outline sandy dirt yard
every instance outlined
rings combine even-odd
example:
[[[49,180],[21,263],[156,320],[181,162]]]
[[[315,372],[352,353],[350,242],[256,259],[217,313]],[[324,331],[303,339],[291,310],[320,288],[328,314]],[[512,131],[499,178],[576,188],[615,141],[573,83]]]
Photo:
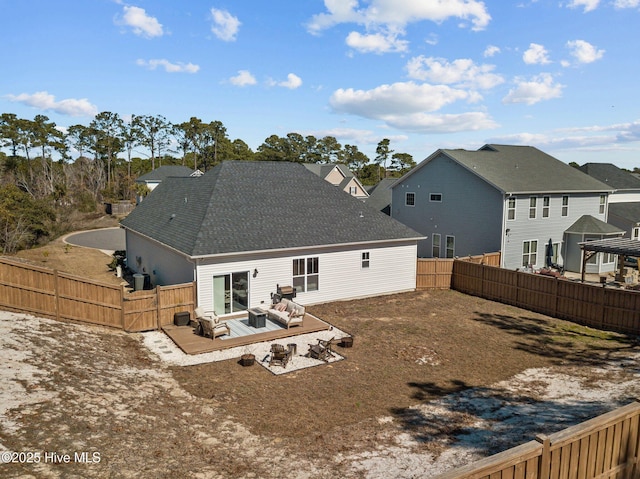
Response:
[[[593,349],[599,360],[558,360],[544,366],[526,368],[502,380],[482,386],[452,388],[449,392],[432,395],[428,381],[413,385],[412,406],[388,408],[341,429],[332,419],[345,413],[327,403],[314,414],[325,429],[304,414],[311,382],[320,390],[336,376],[366,374],[366,333],[356,336],[356,345],[344,361],[275,377],[262,368],[243,368],[235,361],[179,369],[162,361],[162,356],[144,347],[143,336],[86,325],[63,323],[16,313],[0,312],[0,477],[15,478],[325,478],[427,478],[532,439],[536,433],[550,433],[631,402],[640,395],[640,348],[627,338],[623,348]],[[450,360],[442,344],[405,347],[404,356],[393,358],[396,363],[435,372]],[[336,385],[330,392],[339,404],[353,392]],[[431,299],[460,297],[452,292],[433,293]],[[277,406],[276,423],[264,423]],[[395,385],[389,383],[376,386],[391,391]],[[520,334],[517,341],[524,345],[526,332]],[[389,318],[382,317],[374,320],[388,325]],[[277,395],[273,402],[259,399]],[[456,354],[465,355],[461,344]],[[587,359],[589,347],[581,350]]]

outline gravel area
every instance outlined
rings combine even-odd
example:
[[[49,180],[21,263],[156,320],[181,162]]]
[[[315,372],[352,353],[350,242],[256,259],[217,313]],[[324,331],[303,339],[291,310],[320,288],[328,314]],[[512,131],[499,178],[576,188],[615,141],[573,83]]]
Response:
[[[277,375],[285,374],[298,370],[326,364],[342,360],[343,356],[334,350],[334,355],[327,362],[311,358],[305,356],[308,349],[308,345],[317,344],[318,340],[340,339],[349,335],[335,327],[331,330],[305,334],[279,340],[274,342],[285,346],[292,343],[297,345],[297,352],[293,356],[285,368],[277,365],[269,366],[270,348],[274,341],[262,342],[251,345],[232,348],[213,352],[194,355],[189,355],[180,350],[170,338],[160,331],[142,333],[144,345],[162,361],[173,366],[187,366],[229,360],[238,359],[245,354],[255,354],[256,363]]]

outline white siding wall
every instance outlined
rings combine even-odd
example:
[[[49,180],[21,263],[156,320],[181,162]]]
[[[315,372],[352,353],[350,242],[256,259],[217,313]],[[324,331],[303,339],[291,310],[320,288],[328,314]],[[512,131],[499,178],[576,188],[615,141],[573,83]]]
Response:
[[[604,213],[599,213],[600,203],[600,194],[569,194],[568,216],[562,216],[562,194],[516,195],[516,220],[505,220],[505,231],[509,228],[509,234],[505,233],[503,255],[503,268],[514,269],[522,267],[523,241],[538,240],[537,262],[534,266],[543,267],[545,263],[545,248],[550,238],[555,243],[561,243],[561,255],[565,250],[566,246],[562,245],[564,232],[583,215],[590,215],[606,223],[606,208]],[[536,219],[529,219],[529,198],[534,195],[537,199]],[[548,218],[543,218],[543,196],[550,196],[550,213]],[[508,199],[505,198],[505,203],[504,207],[506,216]],[[558,263],[563,264],[561,259]]]
[[[150,275],[153,286],[160,285],[180,284],[194,281],[195,269],[194,263],[190,262],[187,258],[157,243],[126,229],[126,240],[127,266],[133,271],[139,273],[146,273]]]
[[[306,305],[316,303],[357,298],[416,289],[416,262],[417,252],[415,242],[411,244],[401,243],[385,247],[340,248],[317,250],[310,250],[293,254],[291,252],[266,255],[248,255],[220,260],[201,260],[198,267],[198,303],[206,310],[213,310],[213,276],[244,271],[249,271],[249,307],[264,306],[270,303],[270,295],[276,291],[276,285],[284,286],[292,284],[292,258],[319,257],[319,290],[297,294],[296,301]],[[370,267],[366,269],[361,268],[361,254],[364,250],[370,252]],[[258,272],[254,278],[253,273],[257,268]]]
[[[609,195],[609,203],[617,203],[636,202],[640,202],[640,192],[617,192]]]

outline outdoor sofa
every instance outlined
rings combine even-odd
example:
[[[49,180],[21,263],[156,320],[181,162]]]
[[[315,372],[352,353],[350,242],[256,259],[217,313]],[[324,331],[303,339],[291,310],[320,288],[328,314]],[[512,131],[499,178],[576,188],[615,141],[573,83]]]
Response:
[[[289,329],[292,326],[302,326],[305,313],[305,307],[290,300],[282,298],[279,302],[271,305],[270,309],[267,310],[267,317],[272,320],[280,323]]]

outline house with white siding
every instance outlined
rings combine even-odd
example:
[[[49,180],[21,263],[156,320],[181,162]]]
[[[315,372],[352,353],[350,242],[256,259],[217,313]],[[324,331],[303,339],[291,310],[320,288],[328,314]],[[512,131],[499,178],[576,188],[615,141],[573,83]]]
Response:
[[[136,272],[149,275],[153,286],[197,281],[197,303],[206,310],[213,310],[222,315],[268,304],[278,286],[294,286],[297,302],[308,304],[414,290],[416,286],[417,241],[423,236],[386,215],[364,206],[361,201],[339,189],[298,163],[229,161],[222,163],[200,177],[167,178],[120,224],[125,230],[128,267]]]
[[[580,232],[576,229],[584,226],[593,231],[582,232],[580,238],[600,239],[612,233],[606,226],[608,201],[612,188],[572,167],[533,147],[488,144],[476,151],[457,149],[439,149],[397,181],[392,188],[391,216],[427,237],[418,243],[418,256],[423,257],[457,257],[501,251],[502,268],[542,268],[548,263],[563,265],[566,257],[580,251],[575,239]],[[610,256],[600,254],[587,267],[587,272],[606,272],[615,270],[615,263]],[[584,216],[594,220],[575,223]],[[566,234],[571,226],[571,235]]]
[[[627,238],[640,240],[640,178],[630,172],[623,170],[612,164],[608,163],[587,163],[579,167],[582,171],[610,186],[616,190],[609,197],[608,223],[618,227],[625,231]]]

